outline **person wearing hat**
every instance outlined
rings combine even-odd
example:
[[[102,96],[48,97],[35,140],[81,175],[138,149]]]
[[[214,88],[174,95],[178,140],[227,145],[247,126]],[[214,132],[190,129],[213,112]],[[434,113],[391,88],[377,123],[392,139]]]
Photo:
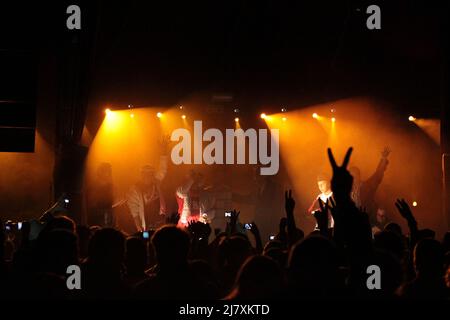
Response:
[[[131,187],[127,195],[126,200],[128,208],[133,218],[137,231],[139,232],[158,227],[164,223],[164,216],[166,213],[166,206],[161,187],[161,183],[166,175],[167,171],[168,160],[166,155],[168,140],[163,140],[161,144],[161,153],[159,169],[157,170],[151,165],[144,165],[141,169],[139,181]]]

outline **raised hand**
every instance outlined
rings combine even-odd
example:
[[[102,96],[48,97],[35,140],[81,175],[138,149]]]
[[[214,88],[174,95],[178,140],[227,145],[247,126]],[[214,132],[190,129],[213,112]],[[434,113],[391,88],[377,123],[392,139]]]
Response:
[[[187,230],[192,233],[194,233],[196,226],[196,222],[198,221],[190,220],[189,220],[187,224]]]
[[[261,236],[258,228],[254,221],[252,223],[251,221],[251,226],[252,226],[249,231],[252,233],[255,239],[256,248],[256,252],[259,254],[261,254],[263,250],[263,244],[261,238]]]
[[[293,197],[292,196],[292,190],[287,190],[289,191],[285,191],[285,206],[287,222],[287,233],[288,243],[289,245],[293,245],[298,233],[297,232],[296,224],[294,215],[295,201]]]
[[[409,244],[410,250],[414,250],[413,249],[419,238],[418,231],[418,225],[409,206],[405,200],[403,199],[397,199],[395,205],[401,216],[407,220],[408,225],[410,232],[410,240]]]
[[[409,206],[405,200],[403,199],[397,199],[395,205],[397,209],[403,218],[404,218],[409,222],[415,222],[415,219]]]
[[[332,167],[333,172],[333,176],[331,182],[331,188],[336,199],[339,203],[342,200],[349,200],[352,189],[353,182],[353,178],[347,169],[353,149],[351,146],[347,151],[343,162],[341,166],[337,165],[334,157],[330,148],[327,150],[330,163]]]
[[[382,151],[381,154],[382,158],[386,158],[386,160],[391,152],[391,149],[389,147],[385,147]]]
[[[231,212],[231,216],[230,216],[228,224],[229,228],[228,229],[231,234],[235,233],[236,231],[236,227],[237,223],[240,213],[240,211],[232,210]]]
[[[235,225],[237,223],[240,213],[240,211],[238,211],[234,209],[234,210],[231,211],[230,222],[231,224]]]
[[[256,222],[251,222],[251,226],[250,231],[252,234],[256,236],[257,235],[259,235],[259,230],[256,224],[254,223]]]
[[[285,207],[286,213],[293,213],[295,206],[295,201],[293,197],[292,196],[292,190],[289,189],[288,191],[285,191]]]
[[[211,228],[209,224],[200,222],[201,221],[189,221],[188,224],[187,228],[189,232],[190,232],[194,239],[199,240],[204,240],[208,239],[211,232]]]

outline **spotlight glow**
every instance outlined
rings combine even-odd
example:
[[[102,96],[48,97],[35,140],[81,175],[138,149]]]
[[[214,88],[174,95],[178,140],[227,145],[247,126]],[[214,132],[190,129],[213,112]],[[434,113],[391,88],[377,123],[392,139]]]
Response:
[[[134,116],[134,113],[131,113],[130,116],[132,118],[134,118],[135,114]]]
[[[412,204],[413,207],[417,207],[418,205],[419,204],[415,201],[413,201]]]
[[[318,117],[319,117],[317,113],[313,113],[312,116],[314,119],[318,119]]]
[[[182,119],[186,119],[186,115],[183,114],[181,117]]]
[[[235,122],[239,122],[239,118],[237,116],[234,120]]]
[[[408,117],[408,120],[412,122],[416,121],[416,118],[415,117],[411,115],[411,116]]]
[[[287,119],[288,118],[284,117],[283,116],[282,121],[287,121]]]
[[[183,110],[184,106],[183,108],[183,105],[180,105],[179,108],[181,110]]]
[[[105,108],[105,114],[107,115],[111,114],[112,110],[111,112],[111,109],[107,108],[106,110]]]
[[[283,113],[287,112],[287,109],[283,107],[282,109],[281,107],[281,112]]]
[[[263,119],[265,119],[267,117],[265,113],[263,113],[259,116]]]
[[[333,122],[337,121],[336,120],[336,118],[332,117],[331,120]]]
[[[158,112],[157,115],[158,118],[161,118],[162,117],[162,113],[160,112]]]

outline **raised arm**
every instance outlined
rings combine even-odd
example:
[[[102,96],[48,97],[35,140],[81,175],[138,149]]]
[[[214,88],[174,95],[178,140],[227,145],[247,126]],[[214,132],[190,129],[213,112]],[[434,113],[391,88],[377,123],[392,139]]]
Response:
[[[287,237],[288,247],[290,247],[303,238],[303,231],[302,231],[296,227],[295,219],[294,215],[295,201],[292,196],[292,192],[293,191],[289,190],[285,192],[285,207],[287,223]]]
[[[240,213],[240,211],[238,211],[234,209],[234,210],[231,211],[231,216],[229,220],[227,222],[226,231],[228,236],[229,236],[233,235],[236,231],[237,229],[237,225]]]
[[[295,201],[293,197],[292,196],[292,190],[287,190],[289,191],[285,191],[285,209],[287,221],[287,227],[288,233],[292,232],[296,229],[296,225],[294,215]]]
[[[389,147],[385,147],[381,153],[381,157],[379,162],[375,171],[364,183],[367,189],[368,188],[367,192],[371,193],[375,193],[383,178],[389,162],[388,157],[391,152],[390,148]]]
[[[353,178],[347,169],[353,149],[351,146],[347,151],[342,165],[338,166],[336,162],[332,152],[330,148],[327,150],[330,163],[332,167],[333,175],[331,182],[331,188],[333,192],[333,196],[335,200],[337,205],[347,204],[352,202],[351,197],[351,192],[353,184]]]
[[[256,253],[258,254],[262,254],[263,249],[263,245],[259,230],[255,222],[252,222],[251,224],[252,226],[250,230],[250,231],[253,235],[255,239],[255,245]]]
[[[400,214],[407,222],[410,232],[410,249],[412,250],[414,247],[417,241],[418,235],[418,229],[417,222],[409,206],[405,200],[403,199],[397,199],[395,205]]]
[[[348,245],[354,252],[358,251],[359,253],[370,248],[372,236],[367,214],[356,207],[350,196],[353,183],[353,178],[347,169],[353,148],[349,148],[346,154],[342,165],[338,166],[332,153],[331,149],[328,149],[328,155],[333,171],[333,176],[331,182],[334,200],[329,199],[332,206],[331,211],[335,222],[334,227],[334,240],[341,245]]]

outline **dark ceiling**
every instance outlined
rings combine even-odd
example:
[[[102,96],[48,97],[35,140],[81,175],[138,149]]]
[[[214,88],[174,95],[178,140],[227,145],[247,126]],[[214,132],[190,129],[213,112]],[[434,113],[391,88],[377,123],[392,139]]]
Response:
[[[423,114],[436,115],[439,109],[443,47],[447,40],[442,24],[447,21],[447,7],[423,1],[298,1],[287,2],[271,0],[249,1],[240,0],[160,1],[126,1],[112,2],[106,1],[81,1],[84,36],[88,33],[92,64],[89,70],[90,104],[96,106],[105,103],[148,105],[174,104],[197,92],[232,94],[237,104],[250,106],[262,105],[286,105],[296,107],[358,95],[370,95],[393,102],[399,109],[406,108]],[[59,51],[70,36],[65,27],[65,8],[70,2],[63,2],[58,5],[37,3],[23,11],[24,4],[17,3],[12,9],[2,10],[2,29],[4,48],[33,48],[40,52],[45,46]],[[382,15],[382,30],[368,30],[366,26],[366,7],[371,4],[379,4]]]

